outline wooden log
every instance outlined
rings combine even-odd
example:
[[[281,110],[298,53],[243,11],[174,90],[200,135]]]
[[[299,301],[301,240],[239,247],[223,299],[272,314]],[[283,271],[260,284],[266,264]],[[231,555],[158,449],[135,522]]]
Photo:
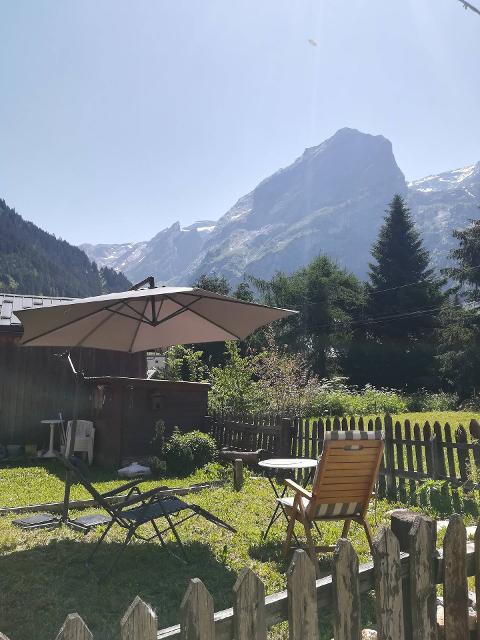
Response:
[[[219,456],[220,460],[233,462],[236,459],[240,459],[246,464],[258,464],[259,461],[267,457],[267,451],[263,449],[259,449],[255,451],[242,451],[222,450],[219,452]]]
[[[410,561],[410,607],[412,622],[412,640],[437,640],[435,565],[435,554],[436,534],[434,535],[432,528],[423,517],[418,517],[409,533],[410,543],[409,547]]]
[[[292,454],[293,439],[294,425],[290,418],[282,418],[280,428],[280,457],[290,457]]]
[[[243,464],[242,459],[237,458],[234,462],[234,487],[236,491],[240,491],[242,488],[244,483]]]
[[[469,638],[468,599],[466,555],[466,530],[462,519],[457,513],[450,518],[443,544],[444,558],[444,594],[445,628],[445,640],[456,640]]]
[[[404,640],[403,599],[400,554],[400,549],[398,540],[391,530],[383,527],[375,539],[373,545],[373,556],[375,580],[375,594],[377,630],[378,640]]]
[[[120,623],[120,634],[121,640],[156,640],[158,628],[156,615],[152,608],[148,605],[137,595],[125,613]]]
[[[180,618],[181,640],[215,640],[214,611],[213,598],[200,579],[194,577],[190,582],[184,597],[180,606]]]
[[[401,509],[394,511],[391,515],[391,530],[399,541],[400,551],[409,552],[410,544],[410,532],[416,520],[420,517],[424,520],[431,531],[431,534],[436,541],[436,521],[430,517],[422,514],[405,509]]]
[[[391,416],[387,414],[384,419],[385,433],[385,462],[386,482],[386,489],[388,497],[394,497],[396,494],[395,467],[395,461],[393,439],[393,425]]]
[[[233,588],[234,601],[233,602],[234,624],[234,634],[235,640],[267,640],[267,630],[265,614],[265,591],[263,583],[251,569],[247,568],[241,571]]]
[[[70,613],[67,617],[55,640],[93,640],[93,636],[81,617],[76,613]]]
[[[63,502],[46,503],[35,505],[28,505],[16,507],[0,507],[0,516],[5,515],[12,515],[30,512],[39,512],[43,511],[57,513],[62,512],[63,506]],[[206,489],[223,487],[225,484],[225,480],[220,480],[207,483],[201,483],[187,487],[166,488],[157,494],[160,498],[174,496],[186,495],[192,493],[198,493]],[[97,505],[94,499],[86,500],[74,500],[69,502],[70,509],[81,509],[90,508]],[[118,496],[106,497],[105,500],[111,504],[116,504],[125,500],[126,495],[120,495]]]
[[[316,594],[315,569],[313,564],[304,550],[297,549],[287,572],[288,611],[289,631],[289,640],[318,640],[318,620]]]
[[[360,596],[358,570],[358,558],[349,541],[345,539],[339,539],[334,556],[332,578],[333,600],[333,623],[335,640],[361,640]]]

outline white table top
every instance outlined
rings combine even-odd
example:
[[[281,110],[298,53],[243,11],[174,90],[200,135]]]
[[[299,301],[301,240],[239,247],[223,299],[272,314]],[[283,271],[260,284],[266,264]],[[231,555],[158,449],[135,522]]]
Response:
[[[258,463],[260,467],[276,469],[299,469],[317,467],[317,459],[291,458],[273,458],[269,459],[263,460]]]
[[[64,421],[57,418],[58,419],[49,419],[41,420],[41,423],[44,424],[48,424],[53,425],[58,424],[62,424]]]

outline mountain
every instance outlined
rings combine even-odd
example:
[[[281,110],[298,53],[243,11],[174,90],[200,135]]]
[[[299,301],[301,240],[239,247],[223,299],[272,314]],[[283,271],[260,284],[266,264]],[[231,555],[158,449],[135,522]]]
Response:
[[[91,262],[85,253],[78,248],[42,230],[30,222],[26,221],[0,199],[0,291],[39,295],[67,297],[83,297],[127,289],[132,285],[123,274],[106,267],[98,268],[96,264]]]
[[[100,264],[123,270],[132,279],[139,280],[151,273],[163,283],[191,283],[201,274],[216,272],[224,275],[234,284],[242,279],[245,273],[268,279],[277,270],[290,272],[306,264],[320,253],[325,253],[363,279],[367,274],[371,246],[377,236],[387,205],[396,192],[408,198],[415,219],[433,256],[434,264],[443,267],[452,244],[451,231],[466,224],[469,218],[478,216],[477,205],[480,201],[480,164],[416,181],[408,184],[395,159],[390,141],[380,135],[373,136],[345,127],[318,146],[308,149],[289,166],[276,172],[243,197],[217,222],[205,221],[183,229],[178,222],[159,233],[150,241],[125,245],[82,245],[86,253]]]
[[[452,238],[452,230],[465,227],[471,218],[478,218],[480,214],[480,161],[478,163],[459,169],[423,178],[409,183],[409,203],[426,246],[431,253],[433,265],[444,266],[447,262],[447,256],[449,252],[458,242]]]

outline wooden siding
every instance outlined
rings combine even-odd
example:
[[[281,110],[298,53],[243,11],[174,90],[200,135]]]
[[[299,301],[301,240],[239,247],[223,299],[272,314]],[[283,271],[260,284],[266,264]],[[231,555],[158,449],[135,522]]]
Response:
[[[0,444],[36,444],[44,447],[48,444],[49,426],[39,424],[42,419],[57,417],[60,411],[66,419],[71,416],[73,403],[74,385],[73,377],[66,363],[53,355],[61,349],[56,349],[19,346],[20,334],[1,332],[0,337]],[[146,374],[146,363],[145,354],[125,354],[118,352],[87,349],[82,349],[82,368],[87,375],[124,375],[140,377]],[[91,409],[87,391],[82,397],[82,417],[87,417]],[[75,363],[79,363],[79,350],[72,350],[72,356]]]

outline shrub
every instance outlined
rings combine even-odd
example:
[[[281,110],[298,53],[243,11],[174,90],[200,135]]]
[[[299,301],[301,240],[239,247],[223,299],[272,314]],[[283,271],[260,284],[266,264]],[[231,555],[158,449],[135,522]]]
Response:
[[[457,407],[459,399],[455,393],[440,392],[434,393],[429,393],[424,390],[420,391],[407,397],[407,407],[409,411],[446,411],[455,409]]]
[[[363,415],[381,413],[401,413],[405,411],[407,406],[405,398],[395,390],[385,389],[376,389],[367,384],[363,389],[350,388],[342,382],[328,381],[322,381],[322,389],[315,398],[312,409],[312,415],[328,415],[332,416],[353,415]]]
[[[215,460],[217,453],[217,445],[213,438],[207,434],[203,433],[198,430],[182,434],[176,426],[171,437],[164,445],[164,451],[168,474],[181,476],[185,476]]]

